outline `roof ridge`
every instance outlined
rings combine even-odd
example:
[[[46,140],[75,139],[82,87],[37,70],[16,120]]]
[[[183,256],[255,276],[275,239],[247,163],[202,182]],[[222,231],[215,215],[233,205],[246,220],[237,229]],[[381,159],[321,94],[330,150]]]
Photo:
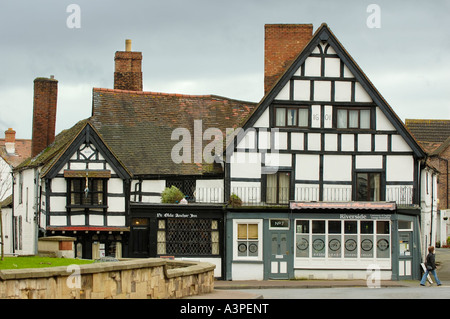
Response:
[[[224,100],[240,102],[245,103],[257,104],[259,102],[253,102],[232,98],[222,96],[214,94],[196,95],[187,94],[173,93],[158,92],[150,91],[141,91],[123,90],[119,89],[97,88],[94,87],[93,90],[95,92],[121,93],[142,95],[151,96],[167,96],[171,97],[194,98],[199,98],[220,99],[224,99]]]
[[[188,94],[172,93],[159,92],[147,91],[139,91],[125,90],[117,89],[99,88],[95,88],[94,86],[93,91],[97,92],[101,92],[122,93],[126,93],[142,95],[157,95],[166,96],[187,97],[213,97],[215,96],[210,94],[200,95],[192,95]]]

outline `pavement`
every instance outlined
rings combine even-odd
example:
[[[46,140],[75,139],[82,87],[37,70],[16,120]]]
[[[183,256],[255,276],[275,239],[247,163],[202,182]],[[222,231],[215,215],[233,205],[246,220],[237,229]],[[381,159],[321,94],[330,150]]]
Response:
[[[208,294],[188,297],[185,299],[263,299],[262,295],[244,291],[247,289],[265,289],[294,288],[340,288],[367,287],[367,280],[266,280],[258,281],[254,280],[242,281],[233,281],[215,280],[215,288],[213,292]],[[437,273],[439,278],[444,285],[450,285],[450,249],[446,248],[436,248]],[[379,286],[384,287],[416,287],[420,284],[418,280],[403,280],[399,281],[381,281]]]

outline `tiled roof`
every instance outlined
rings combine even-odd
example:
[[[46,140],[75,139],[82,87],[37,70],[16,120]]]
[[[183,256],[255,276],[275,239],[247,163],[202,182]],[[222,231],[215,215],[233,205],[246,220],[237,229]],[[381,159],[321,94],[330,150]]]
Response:
[[[216,128],[221,131],[225,142],[226,128],[239,128],[256,105],[256,103],[235,100],[213,95],[188,95],[93,88],[93,109],[91,122],[114,153],[134,175],[172,175],[197,175],[218,172],[222,171],[221,166],[204,163],[194,163],[194,120],[202,120],[202,134],[209,128]],[[185,128],[191,133],[191,163],[175,164],[171,158],[172,149],[180,140],[171,140],[172,132],[178,128]],[[207,145],[212,141],[202,141],[203,147]]]
[[[0,156],[11,165],[14,167],[18,166],[22,162],[26,159],[31,156],[31,139],[15,139],[15,154],[7,154],[5,147],[5,138],[0,139]]]
[[[441,120],[421,119],[406,119],[405,124],[410,131],[419,142],[424,142],[443,143],[450,135],[450,120],[446,120],[440,119]]]

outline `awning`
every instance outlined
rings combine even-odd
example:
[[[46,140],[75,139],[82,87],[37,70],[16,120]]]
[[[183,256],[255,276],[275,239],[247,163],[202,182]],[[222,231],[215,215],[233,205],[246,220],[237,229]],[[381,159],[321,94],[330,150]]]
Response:
[[[329,209],[366,210],[385,210],[396,211],[396,202],[361,202],[356,202],[290,202],[290,209]]]

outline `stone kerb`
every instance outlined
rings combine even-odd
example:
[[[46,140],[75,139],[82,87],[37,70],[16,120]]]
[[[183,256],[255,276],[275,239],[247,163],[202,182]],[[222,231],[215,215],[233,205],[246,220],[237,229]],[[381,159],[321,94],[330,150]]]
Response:
[[[0,271],[0,298],[5,299],[99,299],[112,298],[141,299],[145,298],[154,299],[164,299],[179,298],[212,292],[214,288],[214,273],[215,265],[209,263],[177,261],[154,258],[147,259],[137,259],[114,262],[95,263],[87,265],[82,265],[71,268],[74,272],[68,271],[68,267],[56,267],[29,269],[17,269]]]

